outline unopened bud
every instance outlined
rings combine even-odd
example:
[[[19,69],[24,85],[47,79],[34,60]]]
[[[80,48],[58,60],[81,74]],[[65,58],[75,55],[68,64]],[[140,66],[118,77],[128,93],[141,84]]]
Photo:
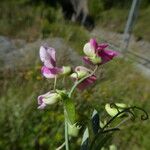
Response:
[[[65,75],[69,75],[71,72],[71,67],[69,66],[63,66],[62,69],[62,73],[60,74]]]
[[[43,109],[47,106],[45,105],[51,105],[55,103],[61,99],[59,98],[61,98],[59,94],[55,92],[48,92],[45,94],[41,95],[38,97],[38,101],[39,107],[37,108],[42,109]]]
[[[125,105],[127,104],[121,103],[115,103],[115,104],[117,108],[113,107],[115,106],[111,107],[111,104],[107,104],[105,105],[105,109],[109,115],[113,117],[121,111],[122,111],[129,106]],[[122,115],[117,116],[119,117]]]

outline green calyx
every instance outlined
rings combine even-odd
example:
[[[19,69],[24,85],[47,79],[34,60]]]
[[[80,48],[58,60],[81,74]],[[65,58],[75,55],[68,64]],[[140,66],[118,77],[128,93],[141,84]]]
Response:
[[[80,129],[81,129],[81,126],[77,125],[77,123],[73,124],[68,123],[68,133],[70,136],[77,137]]]
[[[94,64],[96,65],[97,64],[101,63],[102,59],[101,58],[97,56],[92,56],[94,57],[89,57],[90,61]]]
[[[78,71],[75,73],[71,74],[72,79],[73,78],[77,78],[80,79],[88,75],[88,72],[83,70],[82,71]]]

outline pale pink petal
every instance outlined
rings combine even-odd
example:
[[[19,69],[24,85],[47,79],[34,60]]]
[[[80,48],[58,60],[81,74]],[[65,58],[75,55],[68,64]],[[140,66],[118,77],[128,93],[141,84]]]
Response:
[[[45,67],[51,68],[55,67],[52,63],[51,59],[49,57],[49,60],[45,60],[44,62],[44,66],[47,66]]]
[[[38,106],[39,104],[38,109],[43,109],[47,106],[46,105],[43,100],[44,98],[49,96],[51,93],[52,92],[48,92],[39,96],[38,97]]]
[[[91,45],[89,42],[85,44],[83,50],[86,55],[91,57],[95,55],[95,48],[92,46]]]
[[[54,48],[48,47],[47,51],[50,56],[50,60],[52,65],[55,66],[56,66],[56,57],[55,56],[56,52]]]
[[[75,68],[75,72],[82,71],[90,72],[90,69],[87,68],[83,66],[78,66]]]
[[[48,57],[46,49],[45,50],[44,46],[41,46],[40,49],[39,53],[41,61],[44,62],[46,58],[47,60],[48,58]]]
[[[39,51],[41,61],[44,62],[44,65],[49,68],[55,67],[56,65],[55,53],[55,49],[47,46],[41,46],[40,49],[40,53]]]
[[[48,96],[52,93],[50,92],[48,92],[39,96],[38,97],[38,103],[40,106],[43,102],[43,98]]]
[[[37,109],[43,109],[47,106],[45,105],[47,104],[43,103],[37,107],[39,108]]]

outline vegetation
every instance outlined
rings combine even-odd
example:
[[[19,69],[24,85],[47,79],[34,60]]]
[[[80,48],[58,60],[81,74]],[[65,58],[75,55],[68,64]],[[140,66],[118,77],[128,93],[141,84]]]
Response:
[[[1,89],[0,94],[0,124],[1,128],[0,133],[0,149],[10,150],[10,149],[14,150],[18,149],[27,150],[40,149],[45,150],[49,149],[52,150],[61,144],[60,141],[63,142],[62,126],[63,114],[61,105],[59,104],[52,107],[48,107],[45,111],[41,111],[37,110],[37,96],[40,93],[44,93],[46,89],[50,88],[51,82],[49,84],[41,77],[39,69],[39,63],[34,66],[29,66],[25,69],[10,72],[6,70],[2,71],[0,75],[0,85]],[[0,34],[15,38],[21,38],[31,42],[39,38],[45,38],[51,36],[58,36],[63,38],[80,53],[84,42],[89,38],[88,32],[82,27],[77,24],[73,24],[68,21],[64,20],[59,5],[55,8],[48,6],[41,2],[37,4],[31,4],[29,0],[16,0],[6,1],[2,0],[0,7]],[[101,81],[96,84],[92,89],[84,91],[78,95],[77,99],[80,103],[77,113],[82,114],[82,118],[78,119],[86,121],[91,118],[86,118],[87,108],[89,108],[92,114],[93,107],[96,107],[100,113],[102,108],[99,104],[99,100],[103,103],[112,102],[122,102],[142,107],[148,111],[150,107],[149,98],[150,100],[150,81],[144,77],[143,77],[141,73],[133,67],[132,62],[118,59],[105,65],[101,75]],[[128,149],[137,150],[148,150],[149,146],[150,132],[149,121],[143,122],[136,120],[135,123],[128,124],[123,131],[118,132],[112,142],[117,145],[119,150],[121,146],[122,150]],[[95,21],[100,25],[105,26],[109,29],[113,29],[117,27],[117,31],[122,32],[128,11],[129,4],[127,4],[123,11],[119,8],[121,4],[112,8],[106,4],[94,5],[99,0],[91,0],[92,14],[96,19],[101,21]],[[147,26],[149,20],[147,14],[150,9],[148,0],[147,0],[147,4],[142,4],[142,8],[140,16],[134,31],[135,35],[141,36],[146,39],[150,40],[148,35],[149,31],[149,26]],[[81,138],[77,139],[72,139],[72,146],[75,150],[75,144],[79,145]],[[109,26],[115,23],[114,27]],[[100,15],[96,12],[101,11]],[[61,86],[60,82],[57,86]],[[43,87],[42,91],[39,90]],[[121,13],[123,15],[117,15]],[[118,16],[116,21],[116,15]]]
[[[111,2],[108,0],[90,0],[89,2],[90,11],[93,17],[94,17],[96,21],[97,19],[96,24],[99,26],[111,31],[115,31],[118,32],[123,33],[126,23],[127,19],[130,9],[132,1],[128,0],[129,1],[125,0],[120,1],[118,0],[112,0]],[[143,39],[150,41],[150,35],[149,37],[150,31],[150,27],[149,29],[150,21],[148,18],[148,15],[150,11],[150,1],[148,0],[144,0],[146,1],[141,1],[140,9],[139,10],[138,17],[136,21],[135,26],[133,30],[133,34],[138,38]]]
[[[7,1],[2,0],[0,8],[0,35],[6,35],[10,37],[22,38],[28,41],[33,41],[39,37],[56,36],[61,36],[67,40],[73,41],[73,36],[76,30],[84,30],[77,24],[75,25],[67,21],[64,21],[59,4],[56,4],[55,7],[51,5],[51,2],[40,0],[36,1],[26,0],[15,0]],[[96,24],[109,30],[120,32],[123,32],[126,22],[128,14],[130,9],[131,1],[121,0],[123,1],[115,0],[110,1],[108,0],[90,0],[89,3],[90,14],[94,17]],[[145,39],[150,41],[150,37],[149,36],[150,30],[149,26],[150,22],[148,16],[150,9],[150,4],[149,0],[142,1],[137,22],[135,25],[134,32],[135,36]],[[20,27],[16,29],[17,25]],[[60,21],[61,23],[61,29],[60,26]],[[68,31],[68,26],[70,27]],[[66,26],[67,23],[67,28]]]
[[[60,145],[60,141],[64,142],[63,141],[62,120],[63,122],[63,110],[62,105],[58,104],[52,107],[47,107],[47,109],[43,111],[37,110],[37,96],[40,93],[44,93],[46,89],[50,88],[51,82],[48,83],[40,77],[39,67],[35,67],[27,70],[23,73],[18,71],[16,79],[16,74],[12,74],[12,76],[1,76],[1,88],[2,86],[0,101],[1,101],[0,110],[0,125],[3,127],[0,131],[1,136],[0,139],[0,149],[18,149],[34,149],[35,147],[39,147],[42,149],[53,149]],[[122,102],[127,103],[131,105],[136,105],[142,107],[148,111],[150,106],[149,103],[150,93],[148,92],[150,87],[149,86],[150,82],[146,79],[137,71],[133,69],[131,62],[126,62],[121,59],[117,59],[113,62],[111,62],[104,67],[103,75],[101,77],[101,81],[96,84],[92,89],[81,92],[75,96],[79,104],[77,113],[81,115],[80,120],[86,121],[90,119],[86,116],[89,111],[90,110],[91,114],[94,106],[100,113],[103,108],[99,104],[99,102],[103,103],[114,102]],[[129,149],[144,150],[148,150],[149,146],[149,121],[141,122],[140,119],[134,121],[123,127],[125,129],[118,132],[112,142],[117,145],[118,148],[125,149],[127,144]],[[73,139],[72,144],[72,148],[75,147],[75,144],[80,144],[80,139]],[[59,83],[57,87],[61,87],[61,83]],[[42,92],[40,90],[42,86]]]

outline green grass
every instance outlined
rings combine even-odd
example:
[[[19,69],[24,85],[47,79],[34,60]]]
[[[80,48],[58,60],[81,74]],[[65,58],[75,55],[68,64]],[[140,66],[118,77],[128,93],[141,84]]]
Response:
[[[150,41],[150,35],[149,37],[150,33],[150,26],[149,28],[150,24],[150,20],[149,17],[150,11],[150,7],[146,8],[148,9],[144,9],[139,12],[139,16],[137,22],[135,26],[134,32],[137,37],[141,37],[149,41]]]
[[[65,40],[72,41],[77,44],[76,39],[84,41],[83,39],[87,39],[89,33],[84,29],[80,25],[71,23],[69,21],[65,21],[61,12],[61,8],[58,6],[55,8],[48,6],[41,2],[39,5],[28,4],[19,2],[14,0],[10,2],[5,1],[1,2],[0,19],[0,34],[8,36],[14,38],[20,38],[24,39],[28,41],[33,41],[40,37],[45,38],[51,36],[57,36],[65,38]],[[130,8],[128,7],[124,7],[121,9],[118,7],[111,7],[109,10],[105,5],[105,1],[101,0],[101,3],[98,3],[98,0],[93,0],[89,2],[90,13],[94,18],[97,25],[111,31],[121,32],[121,34],[124,30]],[[133,33],[138,39],[139,37],[144,39],[150,41],[150,35],[149,37],[150,30],[149,26],[150,22],[148,16],[150,9],[149,5],[143,5],[139,11],[139,15],[134,28]],[[82,34],[77,34],[80,33]]]
[[[70,22],[66,20],[64,20],[60,7],[53,8],[53,7],[45,5],[44,3],[40,3],[40,5],[27,5],[20,3],[16,1],[13,1],[9,3],[7,1],[3,1],[1,6],[0,25],[0,34],[6,36],[13,38],[17,38],[24,39],[29,42],[35,41],[39,38],[56,37],[61,37],[65,39],[66,41],[70,42],[71,45],[76,48],[83,46],[77,41],[82,41],[83,44],[89,38],[88,35],[88,31],[82,27],[78,24],[75,24]],[[26,13],[23,12],[26,10]]]
[[[0,99],[1,103],[0,108],[0,125],[4,127],[0,131],[1,136],[0,141],[0,149],[3,149],[5,147],[6,150],[11,148],[18,149],[32,149],[39,144],[42,149],[46,148],[53,149],[57,146],[63,142],[63,113],[62,106],[60,103],[53,106],[49,106],[46,110],[43,111],[37,110],[37,95],[47,92],[47,90],[51,88],[51,82],[47,82],[47,80],[39,78],[40,73],[37,69],[33,69],[28,71],[24,75],[15,80],[14,79],[13,73],[10,79],[5,78],[1,76],[1,80],[3,79],[1,95]],[[145,109],[148,111],[150,106],[149,103],[150,93],[148,92],[150,89],[150,81],[146,79],[137,71],[133,67],[131,62],[128,62],[121,59],[117,59],[104,66],[103,77],[101,80],[97,82],[95,86],[77,94],[75,94],[75,99],[73,99],[77,102],[78,108],[77,114],[81,115],[79,119],[82,123],[88,119],[87,117],[95,106],[99,112],[104,108],[104,104],[110,102],[123,102],[132,105],[136,105]],[[149,121],[142,122],[140,119],[140,113],[139,118],[132,122],[127,125],[123,126],[123,130],[119,131],[112,142],[122,149],[127,149],[128,144],[128,149],[147,150],[149,146]],[[61,80],[57,85],[62,87]],[[72,147],[76,147],[73,143],[78,139],[73,139],[76,140],[72,143]]]
[[[124,32],[124,30],[127,20],[128,14],[130,9],[125,8],[121,9],[117,8],[112,8],[112,9],[104,11],[101,12],[97,20],[97,25],[104,28],[108,30],[117,32],[122,33]],[[140,8],[138,17],[133,28],[133,33],[135,36],[135,37],[144,39],[148,41],[150,41],[150,35],[149,37],[150,29],[150,21],[148,17],[149,17],[150,7],[148,7],[144,9],[142,8]]]

